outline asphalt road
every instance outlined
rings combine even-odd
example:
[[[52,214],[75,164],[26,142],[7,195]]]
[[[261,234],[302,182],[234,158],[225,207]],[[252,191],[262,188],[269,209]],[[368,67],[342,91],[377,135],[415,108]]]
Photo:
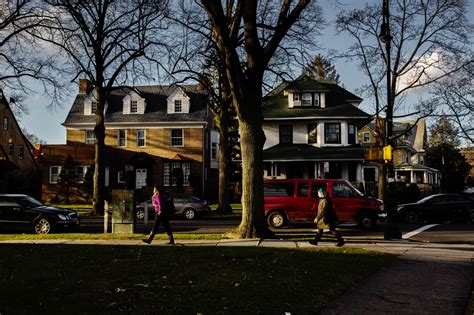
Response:
[[[432,224],[428,223],[420,224],[397,224],[400,230],[403,238],[414,241],[422,242],[437,243],[474,244],[474,224],[455,224],[446,222],[444,223]],[[237,219],[228,219],[211,218],[189,221],[182,219],[171,220],[171,227],[175,233],[224,233],[238,226],[241,220]],[[364,231],[355,226],[350,226],[342,225],[337,228],[348,240],[383,238],[385,225],[380,223],[373,231]],[[289,225],[281,229],[272,230],[280,235],[285,234],[304,234],[313,233],[315,226],[310,222],[291,222]],[[103,233],[103,220],[99,218],[82,218],[80,227],[76,232],[95,233]],[[143,221],[138,221],[135,229],[136,233],[148,233],[153,225],[153,221],[151,219],[146,227]]]

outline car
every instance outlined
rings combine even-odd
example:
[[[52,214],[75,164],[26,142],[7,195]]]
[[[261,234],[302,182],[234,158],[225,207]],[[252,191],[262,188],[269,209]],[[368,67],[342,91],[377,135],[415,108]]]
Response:
[[[414,223],[428,221],[447,221],[470,222],[474,222],[474,202],[467,196],[456,194],[435,194],[424,198],[415,203],[400,204],[397,208],[397,213],[399,218],[403,219],[408,223]]]
[[[182,217],[188,220],[192,220],[198,217],[211,214],[211,210],[208,202],[192,195],[180,194],[173,194],[173,201],[175,208],[174,216],[175,215]],[[151,200],[147,200],[147,201],[138,205],[136,211],[136,219],[143,220],[145,216],[145,204],[147,205],[149,217],[154,217],[154,207]]]
[[[317,193],[318,189],[323,188],[327,191],[332,201],[335,211],[338,216],[340,222],[349,223],[356,223],[364,229],[373,229],[376,225],[378,221],[384,221],[386,217],[383,201],[372,197],[367,197],[355,188],[352,184],[345,180],[341,179],[273,179],[264,181],[264,209],[268,226],[275,228],[280,228],[286,225],[290,220],[307,221],[314,220],[317,214],[317,207],[319,199]]]
[[[7,230],[25,230],[34,232],[38,234],[47,234],[56,229],[77,227],[80,223],[79,214],[75,211],[67,209],[61,209],[45,205],[28,195],[20,194],[0,194],[0,228]]]

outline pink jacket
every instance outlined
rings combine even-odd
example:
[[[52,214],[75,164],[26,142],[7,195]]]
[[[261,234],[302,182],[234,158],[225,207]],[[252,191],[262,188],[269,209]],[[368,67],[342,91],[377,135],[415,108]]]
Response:
[[[160,213],[161,213],[161,203],[160,196],[158,195],[153,195],[152,200],[152,202],[155,208],[155,212]]]

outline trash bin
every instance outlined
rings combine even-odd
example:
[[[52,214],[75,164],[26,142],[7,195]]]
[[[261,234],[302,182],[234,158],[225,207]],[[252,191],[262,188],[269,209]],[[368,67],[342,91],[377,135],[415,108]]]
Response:
[[[111,195],[111,202],[108,206],[111,208],[112,222],[112,233],[135,233],[135,219],[134,210],[135,206],[134,197],[134,190],[112,190]]]

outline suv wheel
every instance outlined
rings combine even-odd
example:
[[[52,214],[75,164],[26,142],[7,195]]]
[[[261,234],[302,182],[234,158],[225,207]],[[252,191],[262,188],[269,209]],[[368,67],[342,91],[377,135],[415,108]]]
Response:
[[[51,230],[51,225],[49,221],[46,218],[42,218],[35,223],[34,228],[36,234],[48,234]]]
[[[366,213],[362,215],[359,220],[359,224],[363,230],[370,230],[375,228],[376,224],[376,218],[374,215],[367,213]]]
[[[274,228],[279,228],[283,227],[286,223],[286,219],[282,212],[278,211],[274,211],[267,217],[267,221],[270,226]]]

